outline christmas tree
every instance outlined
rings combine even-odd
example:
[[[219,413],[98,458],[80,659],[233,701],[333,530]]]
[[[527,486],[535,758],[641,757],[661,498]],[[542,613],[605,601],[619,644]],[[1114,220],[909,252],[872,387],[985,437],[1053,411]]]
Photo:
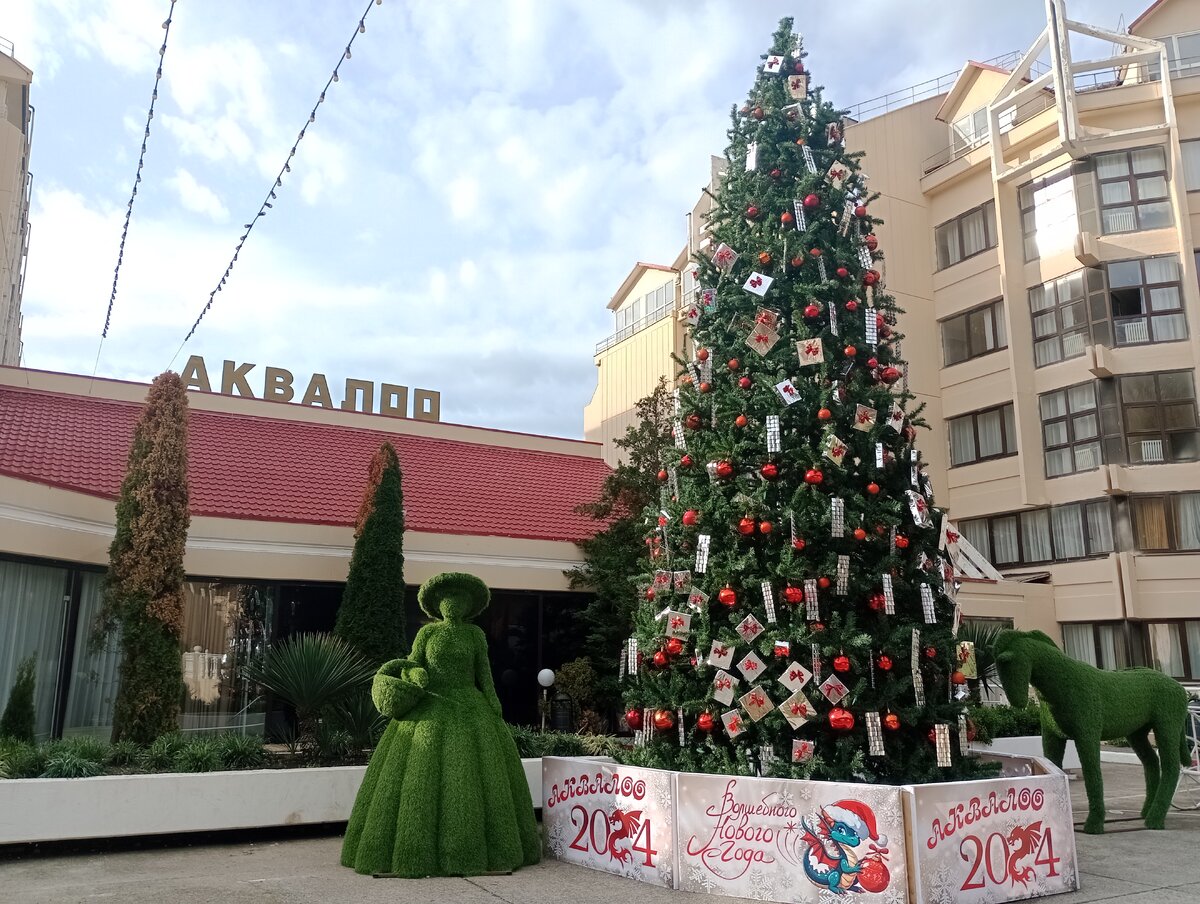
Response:
[[[641,576],[636,631],[625,652],[627,720],[639,734],[633,760],[644,765],[692,771],[892,783],[960,779],[984,774],[986,768],[966,755],[963,676],[956,668],[954,586],[946,547],[957,541],[937,509],[914,442],[921,415],[908,388],[894,300],[885,293],[861,155],[845,151],[842,116],[809,81],[800,40],[783,19],[744,106],[733,109],[726,169],[708,221],[711,244],[695,261],[699,291],[685,312],[691,327],[692,359],[681,363],[673,447],[662,462],[660,503],[647,513],[647,572]]]

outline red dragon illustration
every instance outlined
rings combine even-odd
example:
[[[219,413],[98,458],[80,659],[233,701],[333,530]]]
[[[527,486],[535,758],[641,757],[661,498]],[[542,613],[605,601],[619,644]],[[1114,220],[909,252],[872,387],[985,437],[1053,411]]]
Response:
[[[618,842],[623,841],[631,843],[640,829],[643,810],[625,812],[617,807],[610,815],[610,824],[615,828],[609,835],[607,851],[613,859],[624,864],[632,860],[632,851],[627,848],[618,849]]]
[[[1029,880],[1035,877],[1035,870],[1030,866],[1018,867],[1019,861],[1035,853],[1042,840],[1042,830],[1040,820],[1025,826],[1018,826],[1011,831],[1007,839],[1010,849],[1007,866],[1012,884],[1027,887]]]

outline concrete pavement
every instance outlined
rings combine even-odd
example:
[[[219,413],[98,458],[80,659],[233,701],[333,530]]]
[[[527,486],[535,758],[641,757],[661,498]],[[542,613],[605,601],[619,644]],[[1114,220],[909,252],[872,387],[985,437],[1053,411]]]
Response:
[[[387,880],[359,876],[338,864],[340,834],[266,837],[164,846],[159,843],[101,851],[94,848],[0,851],[0,900],[6,904],[66,904],[106,902],[121,904],[159,904],[178,901],[193,904],[428,904],[447,902],[466,904],[536,904],[565,901],[581,904],[636,901],[640,904],[687,904],[721,899],[667,891],[552,861],[506,876],[465,879]],[[1077,835],[1082,891],[1054,898],[1055,904],[1076,904],[1122,899],[1122,904],[1190,904],[1200,899],[1200,812],[1170,812],[1167,832],[1146,832],[1138,822],[1112,822],[1105,837]],[[1109,819],[1136,816],[1141,804],[1141,770],[1134,766],[1105,765]],[[1077,819],[1084,817],[1082,781],[1072,782]]]

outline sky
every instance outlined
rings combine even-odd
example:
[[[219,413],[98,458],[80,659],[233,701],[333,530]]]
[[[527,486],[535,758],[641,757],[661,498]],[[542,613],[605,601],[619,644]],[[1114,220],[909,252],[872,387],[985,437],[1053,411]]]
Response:
[[[984,60],[1029,46],[1044,24],[1044,0],[862,0],[850,7],[799,0],[386,0],[374,6],[295,157],[272,210],[256,226],[228,282],[193,338],[175,353],[208,298],[359,21],[367,0],[181,0],[176,5],[145,165],[131,223],[109,337],[99,340],[170,0],[5,0],[0,31],[34,73],[32,236],[23,302],[25,367],[142,381],[200,354],[214,373],[225,359],[256,364],[247,382],[259,394],[266,364],[294,372],[298,396],[314,371],[326,374],[337,403],[346,377],[440,391],[442,421],[569,437],[582,436],[582,412],[596,385],[593,346],[614,330],[606,304],[637,260],[670,264],[685,243],[684,217],[708,179],[708,155],[724,153],[730,106],[742,102],[781,15],[793,16],[809,53],[807,63],[828,99],[843,107],[957,70],[967,58]],[[1068,0],[1070,17],[1109,29],[1133,20],[1150,0]]]

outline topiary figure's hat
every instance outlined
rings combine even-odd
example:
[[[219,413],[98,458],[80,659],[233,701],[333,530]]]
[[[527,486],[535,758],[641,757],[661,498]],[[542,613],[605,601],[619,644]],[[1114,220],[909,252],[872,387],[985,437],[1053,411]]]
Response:
[[[443,617],[438,602],[446,596],[455,595],[464,598],[467,603],[466,610],[455,615],[469,621],[488,607],[491,592],[481,579],[471,574],[456,572],[445,572],[432,577],[421,586],[418,593],[418,600],[421,608],[429,617],[437,619]]]

